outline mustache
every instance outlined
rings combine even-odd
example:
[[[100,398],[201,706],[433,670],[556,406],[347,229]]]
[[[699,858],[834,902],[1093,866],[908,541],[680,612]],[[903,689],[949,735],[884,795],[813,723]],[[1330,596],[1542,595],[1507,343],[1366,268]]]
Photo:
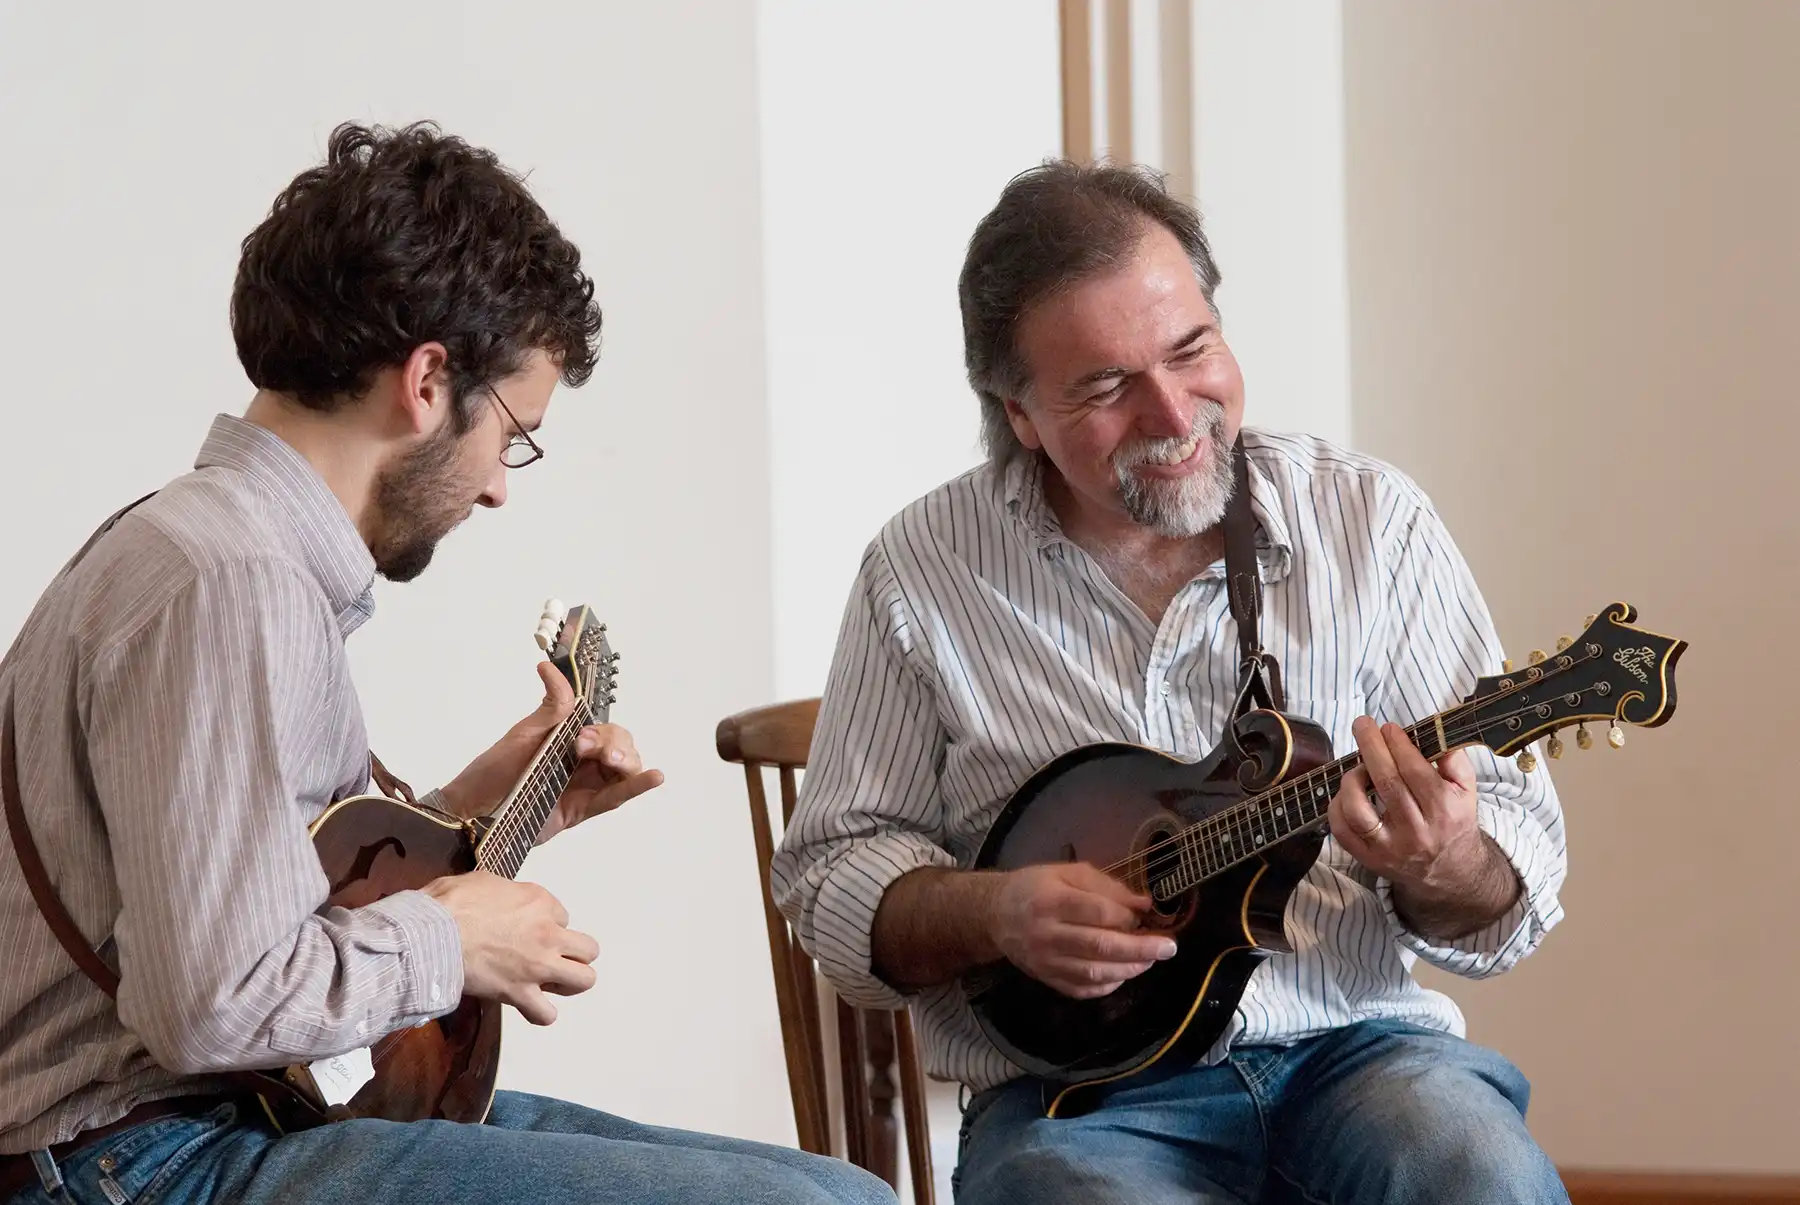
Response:
[[[1225,414],[1224,406],[1217,402],[1210,402],[1197,409],[1188,434],[1177,438],[1166,437],[1141,440],[1119,450],[1113,458],[1116,471],[1124,472],[1154,460],[1161,461],[1182,445],[1198,436],[1203,436],[1215,445],[1221,443]]]

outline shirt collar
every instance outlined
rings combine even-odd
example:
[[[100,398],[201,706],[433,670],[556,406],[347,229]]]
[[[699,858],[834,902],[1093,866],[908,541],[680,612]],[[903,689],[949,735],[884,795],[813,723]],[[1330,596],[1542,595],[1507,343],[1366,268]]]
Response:
[[[223,414],[217,416],[195,461],[196,469],[222,468],[238,472],[250,480],[271,505],[271,512],[326,596],[345,636],[373,613],[374,558],[350,516],[307,459],[273,432],[240,418]]]
[[[1020,526],[1028,540],[1043,548],[1069,542],[1045,497],[1042,453],[1028,452],[1013,458],[1001,473],[1002,494],[1008,512]],[[1259,464],[1253,442],[1246,441],[1249,494],[1257,532],[1257,553],[1262,579],[1266,582],[1281,580],[1291,571],[1292,544],[1275,485]],[[1222,563],[1201,576],[1222,575]]]

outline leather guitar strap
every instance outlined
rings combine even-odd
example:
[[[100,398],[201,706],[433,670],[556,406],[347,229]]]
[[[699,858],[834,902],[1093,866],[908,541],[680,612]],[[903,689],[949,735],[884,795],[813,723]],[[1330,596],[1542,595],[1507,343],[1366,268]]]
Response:
[[[118,973],[91,946],[56,891],[24,814],[16,753],[15,690],[9,687],[0,719],[0,799],[8,832],[28,888],[41,914],[60,944],[83,973],[108,997],[116,999],[120,981]],[[234,1071],[215,1076],[246,1093],[263,1099],[273,1121],[278,1108],[281,1115],[277,1127],[290,1130],[307,1128],[348,1114],[335,1108],[328,1117],[312,1099],[275,1074],[253,1071]],[[112,515],[87,541],[65,569],[72,568],[123,515],[153,495],[147,495]],[[410,797],[411,789],[387,772],[371,750],[371,766],[383,791],[396,797],[395,787]]]
[[[1235,721],[1258,706],[1282,710],[1285,704],[1278,663],[1260,644],[1261,579],[1256,554],[1256,526],[1250,503],[1247,457],[1240,437],[1232,449],[1233,488],[1221,521],[1229,607],[1237,629],[1240,658],[1240,681],[1231,717],[1225,722],[1223,739],[1236,741]],[[1077,1116],[1093,1107],[1095,1100],[1084,1092],[1058,1110],[1058,1116]],[[1046,1111],[1061,1091],[1056,1085],[1045,1084],[1041,1092]]]
[[[120,977],[88,943],[56,892],[32,836],[22,808],[16,758],[13,692],[9,689],[5,704],[4,718],[0,722],[0,788],[8,831],[28,887],[40,911],[59,942],[83,972],[109,997],[116,997]]]
[[[1240,435],[1232,449],[1233,487],[1222,521],[1228,600],[1237,631],[1240,656],[1240,684],[1232,717],[1233,721],[1258,706],[1282,711],[1285,703],[1278,663],[1260,644],[1262,585],[1256,553],[1256,525],[1250,502],[1247,458]]]
[[[55,937],[83,973],[108,997],[116,999],[120,981],[118,973],[90,946],[54,887],[23,812],[17,765],[13,690],[8,691],[0,724],[0,786],[7,828],[30,894]],[[303,1128],[326,1120],[315,1103],[281,1078],[260,1072],[227,1072],[217,1076],[247,1094],[268,1098],[281,1104],[285,1129]]]

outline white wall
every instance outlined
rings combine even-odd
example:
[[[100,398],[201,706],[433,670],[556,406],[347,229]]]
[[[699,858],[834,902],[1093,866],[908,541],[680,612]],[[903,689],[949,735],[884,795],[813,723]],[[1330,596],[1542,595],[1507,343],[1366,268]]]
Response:
[[[514,476],[511,502],[453,535],[421,582],[380,591],[380,614],[351,642],[374,742],[392,767],[421,787],[444,778],[534,704],[532,627],[544,596],[595,603],[612,626],[625,672],[617,714],[670,779],[662,791],[535,854],[525,872],[552,888],[602,944],[600,987],[568,1003],[551,1030],[510,1029],[502,1082],[661,1122],[784,1141],[793,1134],[739,776],[715,758],[712,725],[731,708],[772,696],[768,479],[753,10],[732,0],[370,5],[333,0],[300,9],[220,3],[109,7],[6,5],[0,12],[0,124],[7,142],[0,193],[0,340],[7,368],[0,403],[9,499],[0,594],[0,634],[14,631],[49,576],[106,512],[187,468],[214,412],[240,412],[251,394],[231,351],[226,309],[238,245],[291,175],[315,161],[335,121],[434,117],[525,171],[543,204],[583,249],[606,313],[605,351],[593,383],[553,404],[542,464]]]
[[[770,446],[775,698],[809,697],[823,690],[843,606],[864,549],[883,523],[906,503],[980,461],[977,402],[964,379],[956,282],[969,236],[1009,178],[1060,150],[1057,30],[1053,5],[942,0],[913,3],[845,4],[838,0],[762,0],[758,25]],[[958,1124],[954,1088],[934,1084],[931,1127],[940,1199],[948,1201]],[[745,694],[744,707],[772,696]]]
[[[1247,422],[1279,430],[1299,430],[1342,442],[1351,438],[1346,238],[1344,216],[1342,0],[1195,0],[1193,27],[1195,169],[1200,205],[1223,279],[1218,298],[1227,338],[1245,371]]]
[[[759,25],[774,561],[775,679],[784,698],[822,690],[842,609],[862,552],[884,521],[913,498],[979,462],[977,403],[964,378],[956,282],[968,239],[1009,178],[1060,150],[1057,26],[1053,5],[939,0],[918,3],[846,4],[836,0],[764,0]]]

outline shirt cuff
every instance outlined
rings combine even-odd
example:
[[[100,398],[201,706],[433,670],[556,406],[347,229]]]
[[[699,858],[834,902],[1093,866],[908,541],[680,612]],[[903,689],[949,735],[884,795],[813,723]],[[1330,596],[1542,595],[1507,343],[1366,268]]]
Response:
[[[884,894],[894,881],[910,871],[926,867],[956,868],[955,859],[946,851],[922,837],[908,833],[892,833],[858,842],[847,855],[834,863],[812,905],[813,952],[827,978],[847,1002],[860,1007],[895,1010],[906,1007],[909,998],[876,975],[872,966],[872,932],[875,915]]]
[[[1482,978],[1507,971],[1537,947],[1549,929],[1561,918],[1561,906],[1549,887],[1558,859],[1548,837],[1532,819],[1518,810],[1504,809],[1483,798],[1477,801],[1477,825],[1482,832],[1493,839],[1521,883],[1519,897],[1506,913],[1478,931],[1452,939],[1429,939],[1412,930],[1397,911],[1390,879],[1376,879],[1376,892],[1389,923],[1402,945],[1436,966],[1465,977]]]
[[[406,1025],[448,1013],[461,1001],[464,979],[461,936],[453,917],[442,904],[419,890],[394,893],[360,910],[383,917],[399,935],[402,971],[397,1020]]]

